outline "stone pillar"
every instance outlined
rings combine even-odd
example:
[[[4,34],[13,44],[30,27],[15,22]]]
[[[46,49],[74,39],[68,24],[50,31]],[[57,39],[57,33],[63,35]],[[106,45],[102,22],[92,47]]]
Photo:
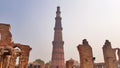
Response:
[[[8,55],[4,57],[3,61],[2,68],[11,68],[9,67],[10,65],[10,59],[11,57],[12,56]]]
[[[17,46],[21,49],[21,56],[19,58],[19,68],[28,68],[29,55],[29,54],[31,50],[31,48],[29,46],[23,45],[18,46],[20,45]]]
[[[120,65],[120,49],[119,48],[117,53],[118,55],[118,62]]]
[[[10,56],[10,61],[9,68],[15,68],[16,64],[16,60],[19,55],[20,57],[20,52],[19,52],[15,50],[11,53],[13,54]]]
[[[10,58],[11,60],[10,56],[11,58],[10,54],[12,54],[11,51],[12,51],[11,48],[6,47],[2,47],[1,49],[0,47],[0,68],[8,68],[10,63]]]
[[[81,44],[77,46],[79,52],[80,58],[80,68],[94,68],[94,66],[93,55],[91,46],[89,45],[86,39],[84,39],[83,42],[82,46]]]
[[[116,52],[115,54],[116,50],[112,49],[111,44],[107,39],[103,47],[103,52],[105,64],[106,68],[118,68],[118,66],[116,58]]]
[[[11,29],[10,24],[6,24],[0,23],[0,68],[15,68],[16,62],[17,57],[20,55],[20,51],[19,51],[13,48],[17,47],[16,46],[16,43],[15,45],[12,39],[12,35],[10,31]],[[28,65],[29,53],[31,49],[29,46],[19,45],[18,46],[21,50],[23,52],[20,57],[21,60],[21,56],[25,61],[21,64],[24,64],[24,67],[22,66],[19,68],[28,68]]]
[[[4,48],[2,47],[0,47],[0,68],[2,68],[3,64],[2,66],[3,63],[3,60]]]
[[[2,68],[3,60],[3,56],[1,54],[0,59],[0,68]]]

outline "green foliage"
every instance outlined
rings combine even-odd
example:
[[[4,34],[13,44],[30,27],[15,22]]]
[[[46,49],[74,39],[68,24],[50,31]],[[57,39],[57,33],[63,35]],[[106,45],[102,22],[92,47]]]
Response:
[[[43,63],[44,65],[44,61],[40,59],[37,59],[33,62]]]

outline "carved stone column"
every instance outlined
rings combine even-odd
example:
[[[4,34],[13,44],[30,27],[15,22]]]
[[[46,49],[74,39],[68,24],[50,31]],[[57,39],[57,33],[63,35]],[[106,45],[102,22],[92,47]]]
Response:
[[[11,29],[10,24],[6,24],[0,23],[0,68],[6,68],[8,63],[9,62],[7,62],[9,58],[8,55],[4,54],[4,51],[7,52],[5,51],[7,50],[3,50],[8,46],[11,46],[12,48],[13,44],[12,35],[10,31],[11,31]],[[8,50],[8,52],[9,52],[9,51]]]
[[[6,47],[1,47],[0,50],[0,68],[8,68],[9,64],[10,56],[9,58],[10,52]]]
[[[2,68],[9,68],[11,56],[10,55],[6,55],[8,56],[5,56],[3,60],[3,63],[2,66],[3,64]]]
[[[2,68],[3,58],[1,54],[0,59],[0,68]]]
[[[18,46],[21,50],[21,56],[19,58],[19,68],[28,68],[29,55],[29,54],[31,50],[32,49],[28,46],[24,45],[18,45]]]
[[[90,45],[88,43],[86,39],[85,40],[84,38],[83,43],[82,45],[78,45],[77,47],[79,52],[80,58],[80,68],[94,68],[94,63],[93,58],[92,49]]]
[[[116,58],[116,53],[115,55],[116,50],[114,49],[112,49],[111,44],[107,39],[103,47],[103,52],[105,64],[106,68],[118,68],[118,66]]]
[[[15,68],[16,64],[16,60],[17,58],[20,54],[20,52],[16,50],[15,49],[12,53],[10,60],[10,63],[9,68]]]
[[[0,47],[0,68],[2,68],[3,64],[2,66],[3,63],[3,60],[4,48],[2,47]]]
[[[10,24],[6,24],[0,23],[0,68],[15,68],[16,60],[19,55],[20,56],[20,62],[21,62],[20,65],[21,67],[19,68],[28,68],[29,53],[31,49],[29,46],[23,45],[17,44],[19,45],[14,44],[12,37],[12,35],[10,31],[11,29]],[[14,48],[16,47],[20,48],[21,52],[23,52],[21,55],[21,57],[20,55],[20,51]]]

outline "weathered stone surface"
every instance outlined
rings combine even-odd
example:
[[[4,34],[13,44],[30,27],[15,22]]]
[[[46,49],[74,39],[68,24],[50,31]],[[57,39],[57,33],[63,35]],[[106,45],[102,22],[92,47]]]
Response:
[[[84,39],[83,42],[82,46],[81,44],[77,46],[78,51],[80,56],[80,68],[94,68],[93,55],[91,46],[89,45],[86,39]]]
[[[120,49],[118,47],[118,53],[117,51],[118,57],[118,62],[120,65]]]
[[[29,54],[31,50],[31,49],[28,45],[16,44],[15,45],[15,46],[20,48],[21,52],[21,55],[19,57],[19,61],[20,59],[19,64],[19,68],[28,68],[29,55]]]
[[[105,63],[101,62],[103,63],[95,63],[95,68],[105,68]]]
[[[0,23],[0,46],[13,46],[13,42],[12,37],[11,31],[10,33],[11,28],[9,24],[4,24]]]
[[[15,68],[16,64],[16,61],[17,57],[20,57],[19,62],[20,60],[19,66],[20,64],[19,68],[28,68],[29,53],[31,49],[29,46],[23,45],[18,45],[17,43],[17,45],[13,42],[12,37],[12,35],[10,31],[10,25],[8,24],[0,24],[0,68]],[[16,49],[14,48],[17,47],[21,50]],[[21,62],[22,61],[24,62]]]
[[[118,66],[116,58],[116,49],[113,49],[110,42],[107,40],[106,41],[103,47],[103,52],[105,64],[106,68],[118,68]]]

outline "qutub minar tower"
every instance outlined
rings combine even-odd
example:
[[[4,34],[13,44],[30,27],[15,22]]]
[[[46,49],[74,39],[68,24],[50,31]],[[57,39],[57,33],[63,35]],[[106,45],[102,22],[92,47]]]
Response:
[[[53,46],[52,56],[51,67],[52,68],[65,68],[64,55],[64,49],[63,44],[64,46],[64,41],[62,39],[62,28],[61,19],[62,19],[60,15],[61,14],[59,5],[57,8],[55,22],[54,35],[54,41],[52,42]]]

